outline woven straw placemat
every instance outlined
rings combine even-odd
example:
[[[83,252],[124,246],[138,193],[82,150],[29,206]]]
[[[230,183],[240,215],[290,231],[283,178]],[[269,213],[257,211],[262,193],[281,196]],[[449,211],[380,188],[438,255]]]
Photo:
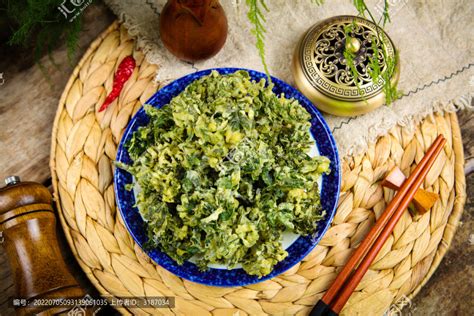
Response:
[[[447,138],[447,144],[423,184],[424,188],[439,194],[441,198],[430,211],[423,216],[413,217],[406,212],[344,309],[343,313],[381,314],[401,298],[413,297],[433,273],[449,246],[462,212],[465,199],[465,180],[463,172],[463,153],[459,128],[455,114],[436,115],[425,120],[411,133],[399,126],[373,144],[364,155],[346,158],[343,162],[343,179],[339,206],[331,227],[316,248],[300,263],[282,275],[261,283],[244,287],[226,288],[209,287],[190,282],[175,276],[151,261],[134,242],[124,226],[114,200],[112,163],[115,158],[117,145],[130,118],[159,87],[153,80],[157,67],[146,62],[143,53],[138,50],[124,28],[115,22],[93,43],[74,71],[60,100],[53,131],[51,161],[55,197],[62,225],[71,248],[80,265],[101,294],[119,296],[176,296],[176,308],[122,310],[120,312],[207,315],[286,314],[306,314],[329,286],[354,249],[363,238],[393,196],[393,191],[380,187],[380,181],[392,166],[397,165],[407,174],[419,161],[436,136],[441,133]],[[137,60],[137,67],[118,98],[104,113],[96,112],[112,87],[113,75],[120,61],[130,53]]]

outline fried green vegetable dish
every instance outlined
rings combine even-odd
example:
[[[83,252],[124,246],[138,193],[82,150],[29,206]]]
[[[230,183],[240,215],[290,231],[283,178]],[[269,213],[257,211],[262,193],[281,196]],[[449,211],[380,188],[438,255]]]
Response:
[[[324,214],[319,199],[318,178],[329,171],[330,161],[324,156],[311,157],[307,154],[314,143],[309,133],[310,115],[298,102],[273,93],[271,84],[265,87],[265,80],[254,82],[245,70],[222,76],[216,72],[193,82],[167,105],[160,109],[145,104],[145,110],[150,119],[149,124],[136,130],[127,146],[133,165],[120,165],[133,175],[138,185],[137,206],[147,224],[151,247],[157,247],[180,264],[191,259],[204,271],[211,264],[221,264],[231,268],[240,264],[248,274],[261,277],[270,273],[275,265],[288,255],[281,243],[284,230],[304,235],[313,233]]]

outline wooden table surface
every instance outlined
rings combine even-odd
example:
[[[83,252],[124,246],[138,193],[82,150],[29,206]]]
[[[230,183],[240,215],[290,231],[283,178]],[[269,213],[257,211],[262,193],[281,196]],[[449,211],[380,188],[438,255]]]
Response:
[[[0,52],[0,69],[5,81],[0,87],[0,182],[8,175],[19,175],[23,180],[36,181],[50,186],[49,158],[50,154],[51,131],[58,101],[64,87],[75,65],[88,46],[116,17],[102,4],[91,4],[85,12],[84,30],[81,36],[76,59],[69,63],[64,45],[56,48],[51,54],[57,66],[53,66],[46,55],[41,61],[47,74],[43,73],[39,66],[31,61],[31,56],[27,53],[2,46]],[[474,174],[469,174],[467,178],[468,199],[460,226],[450,249],[437,271],[408,308],[403,312],[419,315],[438,313],[438,315],[450,314],[465,315],[471,314],[474,300],[473,289],[474,235],[473,231],[474,219]],[[11,315],[15,313],[8,305],[14,293],[14,288],[10,270],[4,250],[0,246],[0,315]],[[464,111],[458,114],[462,131],[466,160],[466,173],[470,173],[474,168],[474,112]],[[92,294],[97,294],[73,258],[63,237],[62,248],[68,263],[80,278],[80,282]],[[62,233],[59,227],[57,232]]]

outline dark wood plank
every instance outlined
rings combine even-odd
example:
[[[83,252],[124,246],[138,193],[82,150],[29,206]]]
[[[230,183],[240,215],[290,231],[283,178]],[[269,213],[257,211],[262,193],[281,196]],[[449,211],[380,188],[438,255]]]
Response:
[[[463,138],[463,142],[464,152],[466,164],[465,168],[466,174],[470,174],[470,173],[474,172],[474,116],[472,111],[461,111],[458,115],[461,127]],[[474,106],[474,101],[472,101],[470,106]]]
[[[18,60],[15,54],[0,56],[0,72],[4,72],[5,84],[0,87],[0,171],[0,182],[5,176],[13,174],[20,175],[22,179],[47,183],[50,176],[49,167],[50,135],[58,100],[77,60],[68,63],[65,47],[61,46],[54,50],[53,57],[61,70],[57,70],[45,56],[42,61],[49,76],[49,82],[37,65],[25,65],[24,60]],[[412,307],[403,311],[422,315],[437,312],[441,314],[458,314],[469,313],[469,302],[474,301],[472,295],[472,281],[469,277],[473,272],[474,253],[470,237],[474,224],[474,199],[470,198],[466,204],[465,211],[462,219],[463,223],[459,228],[450,250],[434,275],[414,300]],[[103,4],[92,4],[85,11],[85,30],[81,36],[78,59],[91,43],[115,18]],[[14,288],[10,270],[4,250],[0,246],[0,315],[14,315],[13,309],[7,306],[14,292]],[[468,172],[474,170],[474,117],[469,110],[458,113],[462,130]],[[64,239],[60,237],[64,256],[78,276],[80,281],[90,294],[97,293],[75,261]],[[474,196],[474,173],[467,178],[468,188],[468,198]],[[63,235],[59,228],[58,234]]]
[[[111,12],[102,4],[92,4],[85,11],[84,30],[80,38],[76,60],[68,61],[66,50],[64,44],[51,52],[56,66],[51,63],[48,56],[44,56],[41,60],[45,73],[37,64],[25,69],[22,60],[17,60],[14,49],[12,54],[1,56],[0,70],[6,82],[0,87],[0,146],[2,150],[0,154],[0,179],[3,183],[4,177],[15,174],[31,181],[43,182],[50,176],[49,167],[50,148],[52,125],[56,111],[59,98],[75,65],[90,44],[115,18]]]

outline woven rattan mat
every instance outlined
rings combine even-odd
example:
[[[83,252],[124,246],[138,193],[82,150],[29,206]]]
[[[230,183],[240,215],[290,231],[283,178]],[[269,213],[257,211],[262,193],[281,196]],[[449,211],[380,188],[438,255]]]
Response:
[[[408,174],[438,134],[443,133],[448,143],[425,180],[424,188],[439,194],[441,198],[430,211],[422,216],[412,218],[407,211],[342,312],[352,314],[356,312],[381,314],[395,302],[414,296],[433,273],[449,246],[462,212],[465,199],[465,180],[463,172],[463,154],[459,128],[455,114],[437,115],[426,119],[411,133],[397,126],[387,136],[379,138],[364,155],[346,158],[343,162],[343,180],[339,206],[331,227],[319,244],[303,261],[287,272],[268,281],[244,287],[228,288],[208,287],[180,279],[152,262],[133,241],[124,226],[114,201],[112,164],[121,135],[130,118],[149,97],[159,88],[153,80],[157,67],[146,62],[142,53],[135,49],[133,41],[118,23],[114,23],[93,43],[74,71],[60,100],[52,136],[51,166],[56,199],[62,225],[71,248],[81,267],[102,294],[118,296],[176,296],[176,308],[120,310],[121,312],[207,315],[284,314],[307,314],[313,305],[330,285],[338,271],[384,209],[394,192],[380,187],[380,180],[393,165],[397,165]],[[112,86],[113,75],[120,61],[132,53],[138,66],[117,100],[103,113],[96,112]]]

